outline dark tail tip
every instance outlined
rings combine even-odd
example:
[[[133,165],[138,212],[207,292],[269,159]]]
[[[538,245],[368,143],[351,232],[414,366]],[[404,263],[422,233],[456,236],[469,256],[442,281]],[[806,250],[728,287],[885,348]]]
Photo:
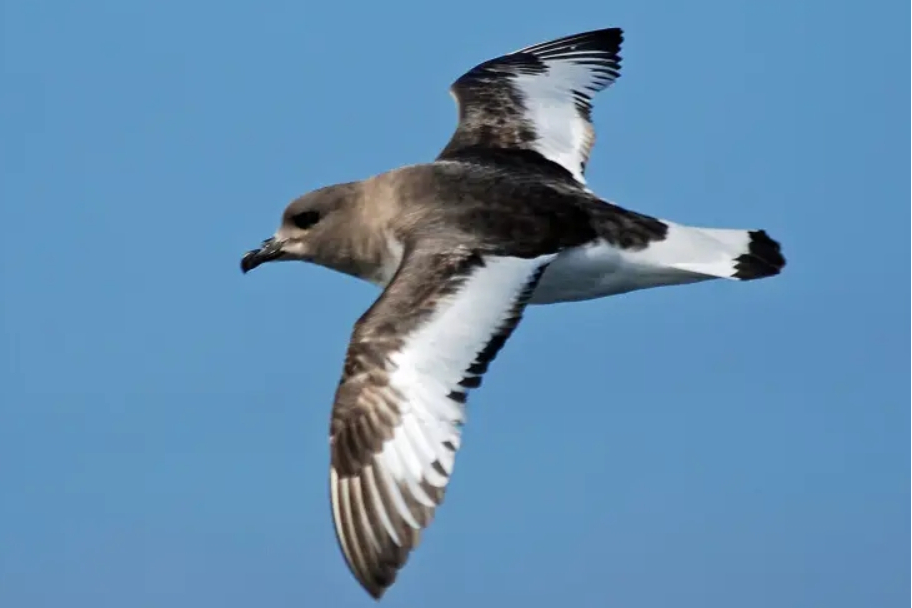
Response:
[[[750,241],[747,253],[740,255],[736,260],[734,278],[742,280],[751,280],[778,275],[786,264],[786,260],[782,254],[780,244],[768,236],[764,230],[749,231]]]

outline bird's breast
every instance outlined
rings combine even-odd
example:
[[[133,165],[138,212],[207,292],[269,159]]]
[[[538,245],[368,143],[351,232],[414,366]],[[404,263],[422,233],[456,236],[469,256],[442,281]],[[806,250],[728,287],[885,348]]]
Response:
[[[400,267],[402,261],[404,248],[401,242],[393,236],[389,235],[384,240],[377,256],[377,262],[374,266],[373,272],[365,278],[369,281],[381,287],[386,287]]]

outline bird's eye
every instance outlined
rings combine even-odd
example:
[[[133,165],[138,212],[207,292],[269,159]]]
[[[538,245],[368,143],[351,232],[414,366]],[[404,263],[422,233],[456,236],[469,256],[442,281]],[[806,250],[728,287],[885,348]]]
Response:
[[[320,214],[316,211],[302,211],[291,218],[294,225],[301,230],[307,230],[318,222],[320,218]]]

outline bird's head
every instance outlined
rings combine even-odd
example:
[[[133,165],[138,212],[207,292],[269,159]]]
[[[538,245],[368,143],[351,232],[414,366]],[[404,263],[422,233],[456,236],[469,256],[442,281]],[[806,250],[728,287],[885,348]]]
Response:
[[[290,203],[283,212],[280,225],[274,235],[264,240],[259,248],[251,250],[244,254],[241,261],[241,271],[246,273],[267,262],[296,260],[320,263],[318,258],[321,247],[331,239],[334,232],[334,226],[339,227],[343,215],[340,210],[352,201],[351,190],[348,184],[341,184],[313,191],[297,198]]]

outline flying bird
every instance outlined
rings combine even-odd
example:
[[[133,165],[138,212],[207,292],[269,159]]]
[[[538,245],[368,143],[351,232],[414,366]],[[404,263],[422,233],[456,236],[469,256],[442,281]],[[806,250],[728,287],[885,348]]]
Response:
[[[779,246],[764,230],[696,228],[631,211],[602,199],[586,186],[585,169],[595,138],[590,109],[594,95],[614,83],[620,74],[622,29],[612,28],[582,33],[531,46],[479,64],[450,86],[458,107],[458,124],[449,142],[433,162],[402,167],[360,181],[331,185],[305,194],[287,205],[276,233],[243,256],[240,266],[245,273],[266,262],[298,260],[317,264],[382,286],[382,294],[355,324],[333,404],[330,427],[331,467],[329,477],[332,516],[339,546],[354,577],[377,600],[391,587],[444,497],[458,451],[468,392],[479,387],[490,363],[518,325],[526,306],[598,298],[636,290],[722,278],[743,281],[778,275],[786,263]]]

